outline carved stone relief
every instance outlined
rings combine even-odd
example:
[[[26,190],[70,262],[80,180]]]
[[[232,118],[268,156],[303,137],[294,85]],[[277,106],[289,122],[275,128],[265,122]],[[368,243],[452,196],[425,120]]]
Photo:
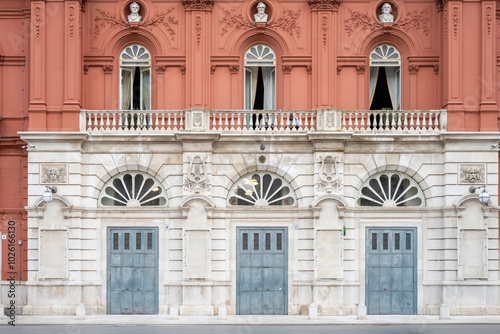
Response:
[[[205,155],[202,159],[201,156],[189,157],[189,165],[188,170],[186,174],[184,185],[184,189],[191,192],[195,193],[199,193],[210,190],[210,184],[208,181],[208,165],[206,161],[209,155]]]
[[[100,9],[96,9],[97,14],[94,20],[94,28],[93,37],[95,41],[100,34],[102,29],[109,25],[113,28],[129,28],[130,24],[129,22],[125,21],[117,16]],[[178,19],[177,21],[173,15],[169,15],[175,8],[171,8],[166,11],[159,13],[149,19],[145,21],[138,22],[140,27],[149,29],[155,26],[163,25],[166,32],[170,34],[172,40],[175,35],[175,31],[172,26],[178,25]]]
[[[316,185],[319,192],[331,193],[339,191],[342,184],[340,179],[339,156],[334,157],[329,155],[323,158],[320,155],[319,159],[321,164],[318,173],[319,179]]]
[[[329,11],[338,10],[341,0],[311,0],[309,1],[311,8],[312,11],[316,11],[320,10]]]
[[[459,183],[464,184],[485,184],[485,170],[486,168],[484,164],[459,164]]]
[[[421,30],[427,36],[429,33],[429,29],[428,25],[430,16],[428,10],[426,9],[420,11],[414,10],[409,12],[403,17],[397,20],[391,27],[401,29],[407,32],[411,28],[417,30]],[[344,21],[344,29],[349,37],[357,29],[373,31],[379,28],[382,28],[382,24],[366,13],[351,10],[349,7],[348,10],[350,17]]]
[[[41,184],[64,184],[68,182],[67,174],[67,165],[41,165]]]
[[[292,36],[296,36],[300,39],[301,29],[298,23],[298,19],[302,11],[298,10],[284,9],[280,16],[268,23],[267,22],[266,28],[273,29],[280,29],[288,33]],[[221,36],[223,36],[230,31],[228,29],[241,30],[248,30],[255,27],[257,23],[244,19],[241,14],[237,14],[236,9],[232,9],[228,10],[222,9],[222,19],[220,20],[221,30]]]

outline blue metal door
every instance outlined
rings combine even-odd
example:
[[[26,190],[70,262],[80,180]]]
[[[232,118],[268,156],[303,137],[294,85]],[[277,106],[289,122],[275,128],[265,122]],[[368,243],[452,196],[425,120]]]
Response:
[[[287,277],[287,228],[237,228],[237,314],[287,314],[288,308]]]
[[[108,228],[107,253],[107,314],[158,314],[158,228]]]
[[[368,314],[417,314],[417,277],[416,228],[367,228],[366,234],[367,238],[366,247],[366,302]]]

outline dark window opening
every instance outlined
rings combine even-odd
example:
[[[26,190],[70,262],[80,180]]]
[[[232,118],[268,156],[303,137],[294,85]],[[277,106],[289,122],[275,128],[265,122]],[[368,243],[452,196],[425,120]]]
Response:
[[[141,249],[141,233],[136,233],[136,249],[139,250]]]
[[[388,233],[383,233],[383,250],[388,250]]]
[[[113,248],[114,250],[118,250],[119,246],[119,238],[118,233],[113,233]]]
[[[388,109],[393,110],[394,108],[392,104],[389,90],[385,67],[379,67],[377,83],[375,88],[375,92],[373,98],[370,108],[370,110],[377,110]],[[379,120],[375,120],[378,127]]]
[[[372,236],[372,250],[377,250],[377,233],[373,233]]]
[[[264,85],[262,67],[258,67],[258,76],[257,80],[256,93],[253,108],[255,110],[263,110],[264,104]]]
[[[124,249],[127,250],[131,247],[130,246],[129,233],[125,233],[124,242]]]
[[[259,250],[259,235],[258,233],[254,233],[254,250]]]
[[[267,250],[271,250],[271,235],[270,233],[266,233],[265,236],[265,249]]]
[[[243,233],[243,244],[242,246],[243,250],[248,250],[248,233]]]
[[[140,67],[136,67],[134,76],[133,81],[133,87],[132,91],[133,97],[133,102],[132,109],[135,110],[140,110],[141,108],[141,81],[140,76],[141,74]]]
[[[153,234],[152,233],[148,233],[147,238],[147,249],[152,249],[153,240],[152,239]]]
[[[277,250],[282,250],[282,233],[277,233]]]

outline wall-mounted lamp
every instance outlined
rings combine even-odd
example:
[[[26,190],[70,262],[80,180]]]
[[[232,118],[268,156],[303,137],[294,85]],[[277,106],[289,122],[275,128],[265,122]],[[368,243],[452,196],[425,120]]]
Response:
[[[483,186],[470,186],[469,191],[471,193],[475,193],[476,190],[482,188],[483,188],[483,191],[480,193],[478,198],[481,203],[488,205],[489,199],[490,201],[490,196],[486,191],[486,185],[481,185]]]
[[[53,197],[52,193],[53,194],[55,194],[57,192],[57,188],[54,186],[46,186],[46,189],[42,196],[43,200],[47,203],[49,203],[52,201]]]

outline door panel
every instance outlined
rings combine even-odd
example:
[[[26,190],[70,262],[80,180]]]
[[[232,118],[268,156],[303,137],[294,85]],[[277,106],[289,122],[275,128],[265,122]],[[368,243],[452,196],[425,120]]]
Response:
[[[417,275],[416,266],[417,262],[416,243],[416,228],[367,228],[366,241],[366,301],[368,314],[417,314]]]
[[[237,314],[287,314],[288,295],[287,290],[287,228],[237,228]]]
[[[108,296],[107,305],[108,314],[158,314],[158,228],[108,228],[108,273],[107,292]]]

